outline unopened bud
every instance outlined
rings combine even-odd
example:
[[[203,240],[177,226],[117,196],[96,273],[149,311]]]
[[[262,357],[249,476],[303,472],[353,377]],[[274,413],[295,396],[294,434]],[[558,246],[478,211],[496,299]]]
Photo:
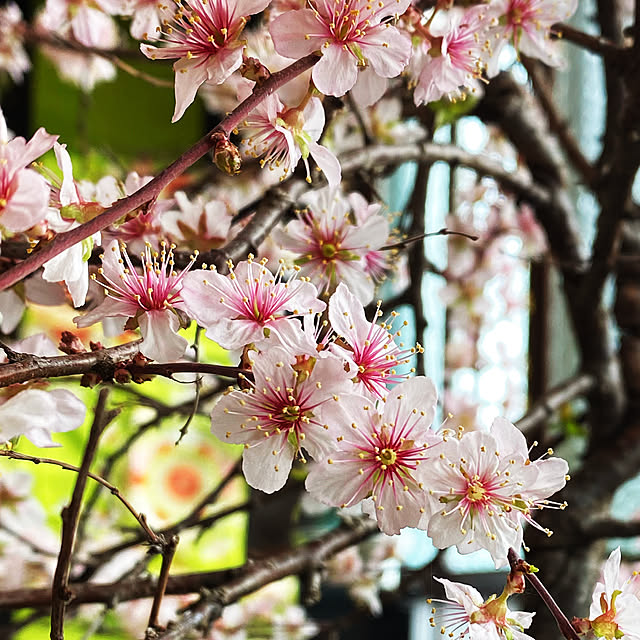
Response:
[[[243,76],[249,80],[254,81],[258,85],[259,85],[268,79],[271,75],[269,69],[260,62],[257,58],[251,57],[245,57],[241,66],[240,71]]]
[[[241,157],[238,149],[223,133],[216,133],[211,137],[214,143],[213,152],[213,158],[214,162],[219,169],[229,175],[235,175],[241,171]]]

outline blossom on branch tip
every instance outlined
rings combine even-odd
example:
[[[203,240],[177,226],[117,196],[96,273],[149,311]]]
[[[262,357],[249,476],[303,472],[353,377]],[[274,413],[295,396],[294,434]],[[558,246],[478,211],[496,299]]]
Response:
[[[620,638],[627,640],[640,640],[640,601],[636,593],[636,586],[633,580],[625,580],[620,575],[621,552],[619,546],[611,552],[604,566],[602,574],[602,580],[597,583],[592,596],[589,618],[589,624],[596,637],[608,640],[616,640]]]
[[[410,0],[380,0],[375,3],[364,0],[309,0],[310,7],[281,14],[270,23],[269,28],[277,53],[295,60],[319,50],[323,55],[312,71],[313,81],[318,90],[327,95],[342,96],[353,87],[358,79],[358,68],[364,67],[370,83],[378,84],[381,79],[397,77],[409,61],[411,50],[410,37],[388,22],[392,17],[402,15],[410,4]],[[372,90],[362,92],[368,94],[380,92]]]
[[[147,57],[154,60],[160,58],[180,58],[173,66],[175,73],[175,93],[176,103],[172,122],[179,120],[193,100],[198,89],[203,83],[220,84],[241,66],[244,42],[240,37],[249,16],[260,12],[269,4],[269,0],[185,0],[177,3],[177,8],[172,20],[165,21],[158,41],[166,46],[140,45],[141,51]]]
[[[354,394],[344,395],[338,404],[339,417],[332,431],[337,449],[329,454],[311,470],[306,482],[306,487],[313,497],[326,504],[343,508],[353,506],[364,500],[363,510],[376,519],[381,530],[389,535],[398,534],[403,527],[425,528],[427,510],[427,462],[440,448],[441,439],[430,427],[434,416],[437,396],[434,384],[427,377],[415,377],[393,387],[385,401],[376,405],[371,399]]]
[[[487,17],[492,20],[492,41],[497,43],[493,51],[488,69],[488,76],[493,77],[499,73],[498,61],[500,52],[505,45],[510,42],[516,50],[530,57],[539,59],[551,66],[559,66],[563,63],[558,50],[558,43],[550,38],[552,25],[565,21],[573,15],[578,7],[578,0],[492,0],[486,11]]]
[[[531,516],[532,511],[546,507],[563,508],[567,505],[547,501],[548,497],[562,488],[566,483],[568,467],[567,462],[560,458],[529,460],[529,453],[524,436],[516,427],[503,418],[495,418],[489,433],[478,431],[447,435],[438,455],[428,467],[427,480],[431,510],[427,531],[435,546],[444,548],[455,545],[460,553],[465,554],[483,548],[489,551],[497,568],[506,564],[508,547],[518,548],[523,544],[523,524],[528,523],[540,529]]]
[[[534,640],[522,631],[529,627],[535,614],[526,612],[509,610],[507,605],[508,593],[507,589],[498,597],[493,595],[485,601],[477,590],[472,586],[436,577],[435,579],[443,585],[448,599],[444,601],[427,600],[428,604],[439,601],[447,607],[441,616],[434,606],[431,611],[430,625],[434,627],[441,625],[440,631],[442,635],[456,636],[467,640]]]
[[[67,389],[44,390],[41,382],[10,385],[0,391],[0,444],[23,435],[38,447],[56,447],[61,446],[52,440],[51,434],[55,432],[65,432],[76,429],[83,423],[86,411],[85,404]],[[39,334],[24,339],[13,345],[15,351],[41,356],[59,355],[59,352],[46,336]],[[0,351],[2,361],[7,361],[4,352]]]
[[[140,352],[147,357],[160,362],[175,361],[183,355],[187,346],[187,340],[176,333],[181,324],[177,311],[185,309],[181,294],[183,279],[195,260],[193,255],[189,265],[178,274],[173,269],[173,244],[167,248],[166,242],[161,243],[160,251],[155,251],[148,243],[141,255],[142,275],[138,273],[123,245],[114,240],[106,248],[99,273],[105,281],[106,298],[100,305],[85,315],[75,317],[74,321],[78,327],[86,327],[109,317],[131,318],[140,327],[143,340],[140,346]]]
[[[411,84],[415,85],[414,102],[418,105],[438,100],[444,96],[449,96],[453,98],[464,97],[464,89],[469,88],[473,92],[482,75],[488,50],[486,33],[489,25],[484,17],[484,6],[469,9],[464,12],[456,11],[451,13],[446,23],[437,27],[432,25],[428,30],[419,23],[414,24],[414,54],[408,68]]]
[[[0,69],[7,71],[15,83],[20,82],[25,72],[29,71],[31,64],[23,43],[23,36],[21,32],[22,14],[18,5],[10,1],[4,7],[0,8]]]

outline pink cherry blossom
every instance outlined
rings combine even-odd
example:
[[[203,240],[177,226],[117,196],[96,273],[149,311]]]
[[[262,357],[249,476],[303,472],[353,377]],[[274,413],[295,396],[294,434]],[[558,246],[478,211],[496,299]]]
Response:
[[[385,402],[376,407],[369,398],[353,394],[343,396],[338,404],[340,415],[333,432],[338,450],[328,454],[310,473],[306,482],[307,490],[317,499],[326,504],[345,508],[366,500],[363,509],[377,519],[380,530],[390,535],[398,533],[403,527],[420,527],[426,514],[427,500],[425,473],[432,446],[441,442],[440,437],[429,428],[434,417],[437,394],[433,383],[426,377],[416,377],[398,384],[389,393]]]
[[[610,555],[603,568],[602,580],[597,583],[593,593],[589,616],[591,626],[597,637],[610,638],[619,638],[624,637],[625,640],[640,640],[640,601],[635,593],[635,583],[631,580],[625,580],[620,574],[621,551],[618,546]]]
[[[42,221],[46,217],[49,198],[49,188],[45,180],[29,166],[34,160],[52,148],[58,136],[48,134],[43,128],[39,128],[28,143],[22,136],[9,140],[5,119],[0,109],[0,226],[4,232],[15,233],[26,230]]]
[[[462,88],[475,88],[484,68],[484,59],[487,55],[485,33],[489,25],[480,12],[484,8],[471,8],[463,13],[457,11],[451,12],[446,23],[438,27],[431,26],[430,31],[425,35],[420,25],[416,25],[416,48],[408,70],[413,83],[415,83],[414,102],[418,105],[438,100],[444,96],[460,97]]]
[[[294,170],[301,158],[306,166],[307,181],[311,182],[308,160],[310,154],[324,174],[330,186],[335,187],[340,183],[341,177],[340,165],[336,157],[327,149],[316,142],[324,130],[325,118],[321,101],[317,98],[311,98],[303,108],[286,108],[277,95],[271,94],[244,120],[243,134],[245,155],[256,158],[262,156],[261,165],[268,165],[270,169],[279,171],[281,181]]]
[[[486,15],[493,20],[492,39],[498,43],[494,50],[488,70],[489,77],[496,76],[499,71],[498,61],[499,53],[508,41],[518,50],[529,57],[537,58],[552,66],[559,66],[562,62],[558,49],[558,43],[551,40],[550,35],[552,25],[567,20],[577,9],[579,0],[497,0],[491,2]]]
[[[98,271],[105,279],[106,298],[100,305],[84,316],[77,316],[74,321],[78,327],[86,327],[104,319],[112,317],[135,318],[141,330],[143,338],[140,348],[142,354],[152,359],[163,362],[176,360],[183,355],[188,341],[176,333],[181,325],[177,311],[185,309],[181,295],[182,281],[190,267],[190,263],[180,274],[173,271],[173,245],[167,250],[166,243],[162,244],[160,252],[155,252],[149,244],[141,256],[142,274],[138,274],[128,255],[124,246],[120,247],[115,240],[106,247],[102,268]]]
[[[315,51],[321,51],[322,57],[314,67],[312,74],[313,81],[318,90],[327,95],[342,96],[354,86],[358,77],[358,67],[370,68],[371,76],[368,81],[375,83],[377,78],[392,78],[398,76],[409,61],[411,50],[409,35],[400,31],[386,19],[403,14],[411,0],[381,0],[376,3],[370,3],[365,0],[340,0],[336,2],[325,0],[310,0],[308,8],[282,14],[272,21],[269,27],[276,50],[282,55],[296,60]],[[373,93],[365,90],[364,95]]]
[[[150,59],[165,58],[180,58],[173,66],[175,73],[175,93],[176,103],[172,122],[178,121],[192,102],[199,87],[204,83],[221,84],[242,64],[243,42],[240,36],[247,22],[247,16],[260,12],[268,5],[269,0],[193,0],[185,0],[184,4],[179,5],[172,21],[166,23],[160,39],[166,46],[141,45],[141,52]]]
[[[398,373],[396,368],[408,363],[411,355],[417,349],[404,349],[402,344],[398,345],[389,331],[390,325],[385,324],[379,325],[374,321],[367,322],[363,306],[344,284],[340,283],[329,302],[329,318],[332,328],[341,339],[333,342],[329,348],[335,353],[347,357],[354,362],[358,369],[355,379],[357,392],[377,398],[384,398],[387,394],[387,385],[400,382],[406,378],[407,374]],[[397,331],[396,338],[401,333]]]
[[[327,304],[318,299],[315,286],[303,278],[294,277],[287,282],[283,280],[283,269],[282,264],[275,275],[267,268],[265,259],[255,263],[250,255],[249,260],[239,263],[235,268],[231,264],[229,274],[224,276],[214,271],[196,270],[185,277],[182,293],[186,310],[207,330],[207,336],[227,349],[238,349],[252,343],[260,345],[272,332],[276,334],[301,332],[297,316],[313,315],[324,310]]]
[[[370,215],[361,225],[356,225],[350,215],[349,202],[335,189],[325,188],[305,195],[307,209],[299,214],[298,220],[291,221],[284,230],[276,230],[275,237],[283,248],[299,255],[296,262],[301,268],[301,272],[317,283],[323,292],[333,292],[340,281],[348,282],[350,290],[365,305],[373,299],[374,282],[367,268],[365,257],[369,252],[379,249],[386,243],[389,235],[389,222],[381,215]]]
[[[177,191],[174,195],[174,201],[178,208],[169,206],[169,210],[165,211],[161,217],[162,227],[176,243],[184,244],[201,252],[220,247],[226,242],[232,223],[233,213],[227,202],[219,199],[209,198],[200,195],[190,200],[183,191]]]
[[[503,418],[495,418],[489,433],[476,431],[446,438],[439,455],[428,467],[428,481],[431,510],[427,530],[435,545],[440,548],[456,545],[460,553],[465,554],[483,548],[489,551],[497,567],[506,564],[508,547],[519,548],[522,544],[524,522],[537,526],[530,515],[533,510],[550,506],[562,507],[566,505],[550,503],[547,498],[565,485],[568,465],[561,457],[530,461],[525,438],[516,427]]]
[[[437,615],[430,619],[431,625],[435,627],[439,624],[443,635],[448,632],[466,640],[534,640],[531,636],[522,632],[529,627],[535,614],[526,612],[508,610],[505,594],[497,598],[493,596],[485,602],[479,592],[472,586],[436,577],[435,579],[443,584],[448,599],[442,602],[446,605],[446,611],[441,617]],[[436,614],[437,609],[433,608],[432,613]]]
[[[116,239],[126,244],[129,250],[137,253],[144,252],[145,244],[150,243],[153,247],[158,248],[162,239],[167,239],[168,232],[160,220],[175,204],[174,198],[158,198],[130,212],[121,220],[107,228],[103,233],[105,243],[112,239]],[[123,184],[118,183],[115,189],[117,193],[117,198],[129,196],[152,180],[153,176],[140,176],[136,171],[132,171],[127,176]]]
[[[244,445],[243,472],[249,485],[268,493],[278,490],[285,484],[294,459],[298,455],[303,458],[302,448],[316,460],[336,447],[335,433],[340,429],[336,411],[340,403],[339,394],[351,386],[343,360],[326,352],[321,358],[315,350],[302,353],[270,345],[252,359],[254,383],[247,389],[228,392],[215,406],[212,413],[212,432],[223,441]]]

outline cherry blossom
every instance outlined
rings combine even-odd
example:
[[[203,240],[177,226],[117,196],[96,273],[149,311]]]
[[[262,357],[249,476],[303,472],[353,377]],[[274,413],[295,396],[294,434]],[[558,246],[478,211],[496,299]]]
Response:
[[[296,316],[313,315],[326,309],[326,304],[318,299],[315,286],[303,278],[295,277],[287,282],[283,281],[283,269],[282,264],[275,275],[267,268],[266,261],[255,262],[251,256],[249,260],[239,263],[235,268],[229,264],[230,273],[224,276],[214,271],[197,270],[185,276],[182,294],[186,309],[207,331],[207,336],[227,349],[239,349],[251,343],[258,345],[271,334],[294,333],[301,331]]]
[[[180,58],[173,66],[175,73],[175,93],[176,103],[172,122],[178,121],[192,102],[199,87],[204,83],[220,84],[242,65],[243,42],[240,36],[247,22],[247,16],[262,11],[268,4],[270,0],[239,0],[235,3],[228,0],[185,0],[184,4],[179,4],[173,20],[165,24],[160,39],[166,46],[141,45],[141,52],[150,59],[165,58]]]
[[[310,472],[305,487],[315,498],[326,504],[346,508],[365,500],[362,509],[376,519],[381,530],[389,535],[398,534],[403,527],[423,527],[424,519],[427,513],[426,472],[428,465],[426,461],[432,456],[431,446],[441,443],[440,437],[429,428],[435,414],[436,390],[429,378],[416,377],[396,385],[381,405],[376,407],[372,400],[355,394],[344,395],[338,404],[340,416],[331,434],[336,440],[337,450],[330,453]]]
[[[163,224],[164,216],[176,205],[173,198],[156,199],[129,213],[120,221],[104,231],[104,242],[114,239],[125,242],[129,250],[139,253],[144,251],[144,247],[148,243],[157,248],[163,238],[166,238],[168,233]],[[136,171],[132,171],[127,176],[123,184],[117,184],[118,198],[128,196],[132,194],[152,180],[152,176],[140,176]]]
[[[123,11],[126,15],[131,15],[132,19],[130,27],[131,36],[139,40],[154,40],[158,38],[164,21],[171,18],[173,11],[173,2],[166,2],[163,0],[131,0],[126,2]]]
[[[254,357],[251,363],[254,381],[248,388],[228,392],[215,406],[212,412],[211,430],[222,441],[244,445],[243,460],[243,471],[248,484],[267,493],[276,491],[284,486],[296,455],[305,460],[302,448],[315,460],[337,447],[335,435],[340,429],[337,410],[341,403],[340,394],[350,387],[349,372],[345,370],[343,360],[327,352],[321,358],[315,350],[302,353],[270,345]]]
[[[341,181],[341,169],[337,159],[328,149],[316,143],[324,129],[325,119],[323,106],[318,98],[311,97],[303,108],[286,108],[277,95],[272,94],[259,104],[245,120],[243,130],[245,155],[256,158],[263,156],[260,164],[279,171],[281,180],[288,176],[302,159],[306,167],[307,181],[311,182],[308,160],[310,154],[324,174],[330,186],[335,188]]]
[[[39,223],[46,217],[49,195],[49,189],[45,180],[29,166],[34,160],[52,148],[58,137],[47,133],[43,128],[39,128],[28,143],[23,137],[16,137],[10,140],[3,113],[0,109],[0,226],[4,233],[15,233],[24,231]]]
[[[635,593],[636,586],[632,580],[625,580],[620,575],[621,552],[618,546],[611,553],[603,568],[602,580],[597,583],[592,596],[592,602],[589,615],[591,627],[597,638],[614,639],[624,637],[625,640],[640,640],[640,601]]]
[[[55,432],[65,432],[76,429],[83,423],[86,411],[85,404],[67,389],[58,389],[48,390],[27,383],[5,387],[0,394],[0,442],[5,443],[12,439],[23,435],[38,447],[56,447],[61,446],[52,440],[51,434]],[[60,355],[55,346],[46,336],[38,334],[15,343],[13,347],[17,352],[43,356]],[[5,352],[0,359],[6,362]]]
[[[162,362],[177,360],[183,355],[188,341],[177,333],[181,323],[177,311],[185,309],[181,295],[182,281],[195,259],[181,272],[177,274],[173,269],[173,244],[167,249],[166,243],[162,243],[159,253],[148,244],[141,256],[142,274],[138,274],[124,246],[112,241],[106,248],[99,273],[104,277],[107,296],[100,305],[85,315],[75,317],[74,321],[78,327],[86,327],[109,317],[133,318],[140,328],[143,338],[139,351],[147,357]]]
[[[449,19],[441,25],[432,25],[426,35],[420,23],[416,25],[416,48],[408,69],[412,82],[416,84],[414,95],[415,105],[431,102],[446,96],[458,97],[462,95],[461,89],[466,87],[475,90],[477,79],[481,77],[484,66],[484,59],[487,55],[485,33],[489,25],[481,12],[485,7],[470,9],[464,12],[454,11],[449,14]]]
[[[8,2],[4,7],[0,8],[0,69],[6,70],[9,74],[14,82],[20,82],[25,74],[31,67],[29,58],[24,48],[20,27],[22,20],[22,14],[18,5],[13,2]]]
[[[436,546],[442,548],[455,545],[460,553],[465,554],[483,548],[489,551],[497,567],[506,564],[508,547],[520,548],[523,538],[523,524],[527,522],[539,528],[532,519],[531,511],[553,505],[562,509],[564,504],[551,503],[546,499],[565,485],[568,468],[567,462],[560,458],[552,458],[530,461],[525,438],[515,426],[503,418],[496,418],[489,432],[476,431],[449,436],[432,464],[428,465],[427,473],[431,511],[427,531]]]
[[[552,25],[567,20],[577,9],[579,0],[493,0],[487,8],[487,17],[493,20],[492,39],[498,43],[494,50],[488,69],[488,75],[493,78],[499,71],[498,60],[500,51],[509,41],[519,51],[527,56],[539,59],[551,66],[559,66],[563,63],[558,50],[558,43],[552,41],[550,37]]]
[[[308,208],[300,213],[297,220],[291,221],[284,230],[276,230],[275,237],[283,248],[299,255],[296,262],[301,268],[301,272],[318,283],[323,292],[333,292],[340,281],[348,282],[350,289],[362,304],[367,304],[373,299],[374,283],[365,260],[367,254],[383,247],[389,237],[389,223],[382,215],[370,215],[361,225],[356,225],[350,216],[349,202],[335,189],[325,188],[306,195],[304,200]]]
[[[63,38],[74,39],[88,47],[106,49],[112,49],[118,46],[119,40],[117,25],[111,15],[119,13],[121,6],[118,0],[101,0],[94,2],[83,0],[76,1],[68,0],[48,0],[45,9],[38,17],[38,23],[42,28],[53,31]],[[92,91],[96,83],[115,79],[116,67],[112,62],[104,57],[63,49],[53,46],[43,46],[43,50],[54,63],[61,76],[88,92]]]
[[[48,227],[55,232],[64,232],[76,227],[83,222],[98,214],[118,198],[114,179],[107,177],[98,187],[86,182],[76,183],[73,177],[72,163],[65,145],[61,145],[55,142],[54,149],[58,165],[63,175],[61,182],[55,175],[50,176],[52,206],[49,210],[48,219]],[[76,244],[45,263],[43,273],[43,279],[48,282],[56,282],[63,281],[67,286],[75,307],[82,306],[85,302],[89,284],[88,261],[94,245],[100,243],[100,233],[96,233],[83,241]]]
[[[435,579],[443,584],[448,600],[444,601],[448,610],[440,617],[431,617],[431,626],[436,626],[436,618],[441,625],[441,633],[471,640],[534,640],[531,636],[522,632],[529,627],[535,614],[526,612],[509,610],[507,605],[508,591],[504,591],[500,597],[492,596],[485,602],[480,593],[472,586],[436,577]],[[431,613],[437,613],[435,607]]]
[[[321,51],[322,57],[314,67],[312,74],[313,81],[318,90],[327,95],[342,96],[354,86],[358,77],[358,66],[368,69],[366,82],[370,85],[378,85],[380,79],[397,77],[409,61],[411,48],[409,36],[392,25],[386,18],[403,14],[411,0],[381,0],[375,4],[362,0],[342,0],[338,2],[329,2],[325,0],[309,0],[310,7],[281,14],[270,23],[269,29],[277,52],[289,58],[297,59],[316,51]],[[371,87],[362,91],[362,95],[380,95],[379,86]]]
[[[178,190],[173,196],[178,209],[173,207],[163,213],[161,217],[161,223],[163,228],[176,243],[182,243],[201,252],[222,246],[227,239],[232,223],[232,212],[228,204],[222,200],[200,196],[190,200],[184,192]]]
[[[363,306],[344,284],[340,283],[329,301],[329,318],[332,328],[341,339],[333,342],[329,348],[335,353],[347,357],[353,361],[358,369],[355,379],[357,392],[377,398],[381,398],[387,396],[387,385],[400,382],[406,378],[407,374],[398,373],[396,368],[409,363],[409,357],[417,349],[404,349],[402,344],[398,345],[389,331],[390,325],[385,324],[379,325],[374,321],[367,322]],[[400,331],[395,336],[399,337]]]

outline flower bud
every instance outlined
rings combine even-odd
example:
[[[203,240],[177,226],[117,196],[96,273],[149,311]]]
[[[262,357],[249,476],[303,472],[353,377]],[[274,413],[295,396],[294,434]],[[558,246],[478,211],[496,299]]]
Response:
[[[216,133],[211,137],[214,142],[213,153],[213,158],[214,162],[219,169],[229,175],[235,175],[240,172],[241,166],[241,157],[238,149],[223,133]]]

